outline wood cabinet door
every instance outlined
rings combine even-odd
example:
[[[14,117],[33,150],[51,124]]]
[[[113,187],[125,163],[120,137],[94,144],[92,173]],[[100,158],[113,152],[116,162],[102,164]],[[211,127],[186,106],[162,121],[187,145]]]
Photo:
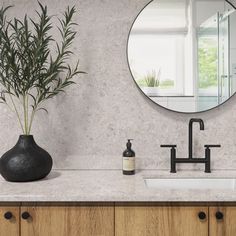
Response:
[[[19,207],[11,207],[5,206],[7,207],[0,206],[0,235],[3,236],[19,236],[20,223],[19,212]],[[5,214],[8,213],[6,216],[7,217],[8,217],[10,218],[8,219],[5,218]],[[9,214],[9,213],[13,216],[9,217]]]
[[[114,206],[109,206],[66,206],[68,207],[60,206],[46,206],[24,207],[21,208],[21,214],[24,212],[28,212],[30,216],[27,220],[21,219],[21,235],[24,236],[91,236],[110,236],[114,235]]]
[[[208,236],[208,207],[174,207],[142,205],[140,206],[128,206],[117,205],[115,208],[115,235],[118,236]],[[206,217],[204,220],[200,220],[198,215],[200,211],[206,213]]]
[[[209,236],[236,236],[236,208],[235,206],[229,207],[231,206],[227,207],[210,207],[209,210],[209,216],[210,220],[209,229]]]

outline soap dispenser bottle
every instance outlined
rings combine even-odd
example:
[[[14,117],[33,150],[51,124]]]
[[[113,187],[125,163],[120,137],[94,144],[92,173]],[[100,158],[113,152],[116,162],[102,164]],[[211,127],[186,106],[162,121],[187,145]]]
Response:
[[[135,173],[135,152],[131,149],[132,145],[131,140],[133,139],[128,139],[127,145],[126,143],[127,148],[123,153],[123,174],[126,175],[134,175]]]

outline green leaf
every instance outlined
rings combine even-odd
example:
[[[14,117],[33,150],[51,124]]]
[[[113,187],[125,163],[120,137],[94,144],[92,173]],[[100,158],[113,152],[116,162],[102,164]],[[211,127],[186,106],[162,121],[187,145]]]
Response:
[[[37,111],[43,110],[44,111],[48,114],[48,113],[47,109],[40,107],[42,108],[37,108]]]

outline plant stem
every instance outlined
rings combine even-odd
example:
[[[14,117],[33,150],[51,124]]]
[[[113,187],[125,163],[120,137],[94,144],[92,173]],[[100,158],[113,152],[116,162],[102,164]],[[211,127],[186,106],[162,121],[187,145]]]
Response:
[[[30,121],[29,124],[29,129],[28,131],[30,134],[32,125],[34,117],[34,116],[36,112],[35,108],[34,110],[33,108],[31,115]]]
[[[28,122],[27,118],[28,120],[27,113],[27,96],[25,93],[23,96],[23,103],[24,117],[24,121],[25,135],[28,135]]]
[[[22,123],[17,109],[14,102],[12,97],[10,93],[9,95],[14,108],[16,114],[21,128],[24,134],[24,131]]]
[[[32,125],[36,111],[37,111],[37,108],[40,103],[40,102],[36,102],[35,105],[35,106],[32,110],[30,117],[29,127],[28,131],[30,134],[31,131]],[[36,101],[38,100],[39,94],[37,94],[36,99]]]
[[[28,105],[29,107],[29,99],[28,94],[27,92],[26,99],[26,110],[27,124],[27,135],[29,135],[30,134],[28,124],[28,118],[29,114],[28,113],[29,109]]]

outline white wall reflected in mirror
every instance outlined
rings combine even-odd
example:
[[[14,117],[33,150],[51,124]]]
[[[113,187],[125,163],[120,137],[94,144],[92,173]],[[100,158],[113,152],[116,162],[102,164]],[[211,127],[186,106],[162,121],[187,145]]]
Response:
[[[225,101],[236,92],[236,13],[234,8],[227,2],[223,0],[154,0],[144,8],[135,21],[131,30],[128,42],[128,55],[129,65],[133,76],[140,89],[151,99],[160,105],[172,110],[182,112],[198,112],[207,110],[217,106]]]

